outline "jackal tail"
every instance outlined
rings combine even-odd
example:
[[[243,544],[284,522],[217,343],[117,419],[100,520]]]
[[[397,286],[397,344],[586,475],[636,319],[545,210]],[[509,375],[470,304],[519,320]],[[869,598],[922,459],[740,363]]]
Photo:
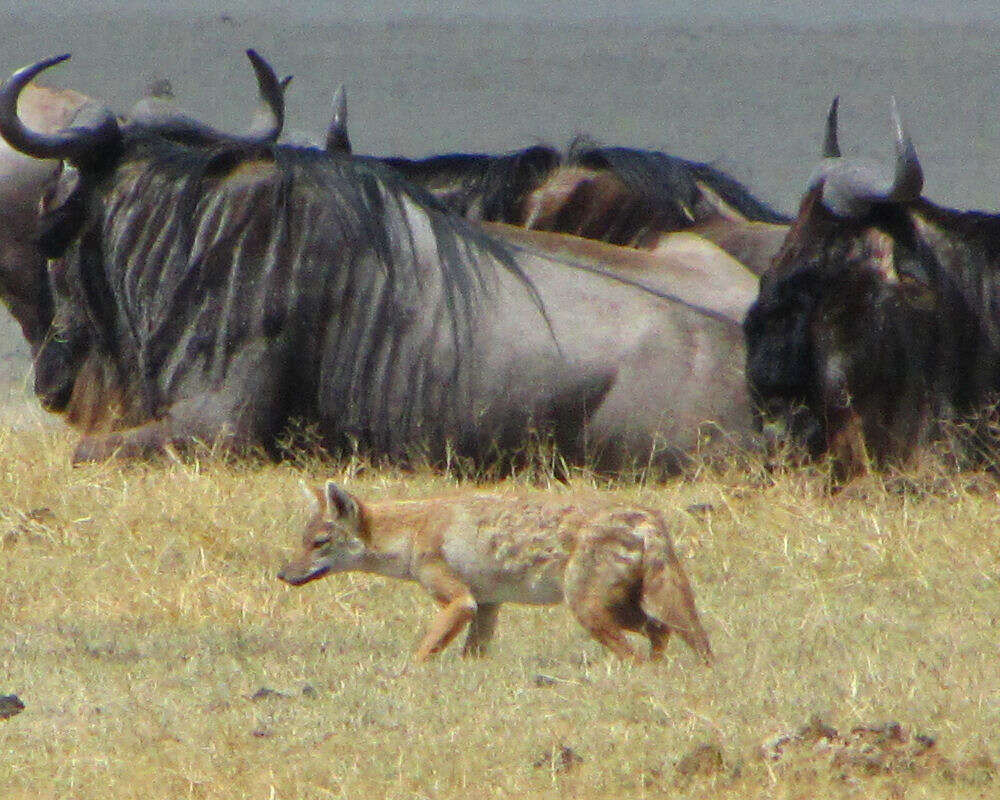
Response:
[[[643,581],[640,598],[640,607],[645,615],[662,624],[678,635],[709,665],[712,661],[712,653],[707,634],[701,625],[690,583],[673,549],[665,525],[661,520],[658,526],[649,525],[643,532],[645,539],[643,566]]]

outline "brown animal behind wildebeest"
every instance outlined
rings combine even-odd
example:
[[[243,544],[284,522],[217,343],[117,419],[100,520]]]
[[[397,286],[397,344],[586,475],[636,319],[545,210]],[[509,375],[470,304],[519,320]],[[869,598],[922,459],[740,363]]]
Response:
[[[85,367],[112,382],[93,393],[93,403],[116,393],[121,410],[110,431],[84,437],[75,456],[80,459],[133,456],[203,440],[238,453],[257,446],[276,450],[278,437],[293,419],[314,424],[322,444],[335,451],[357,447],[373,455],[405,460],[416,452],[437,463],[453,453],[483,463],[505,458],[536,438],[551,439],[567,459],[610,470],[635,465],[674,469],[710,441],[752,442],[739,327],[723,317],[545,254],[517,251],[440,209],[383,164],[270,143],[272,133],[237,139],[179,121],[120,126],[109,113],[92,127],[53,137],[38,137],[19,122],[14,109],[19,88],[51,61],[19,71],[0,93],[0,132],[19,148],[35,155],[63,155],[76,171],[65,173],[56,196],[67,198],[42,215],[43,238],[68,289],[59,295],[74,336],[53,336],[38,358],[50,398],[76,398]],[[270,97],[281,92],[269,67],[265,83]]]
[[[364,504],[331,481],[314,491],[315,511],[302,538],[302,552],[281,570],[280,579],[297,586],[335,572],[362,571],[418,582],[442,608],[415,653],[417,662],[441,651],[469,624],[463,655],[481,655],[493,634],[499,607],[505,602],[547,605],[565,601],[578,621],[597,640],[621,658],[645,660],[627,640],[626,631],[642,632],[650,641],[650,659],[661,658],[671,632],[675,632],[708,664],[712,657],[708,638],[701,625],[688,579],[673,549],[665,521],[657,511],[596,496],[567,498],[547,494],[513,495],[478,491],[417,500]]]
[[[539,145],[501,155],[454,153],[419,159],[392,157],[374,159],[392,167],[455,213],[475,221],[504,223],[534,230],[557,232],[639,249],[657,249],[671,232],[690,231],[710,240],[759,276],[768,268],[787,231],[789,219],[753,196],[743,185],[713,166],[657,152],[623,147],[600,147],[579,136],[564,154],[552,148]],[[326,149],[331,152],[350,152],[345,95],[341,85],[334,100],[335,113],[326,135]]]
[[[802,202],[798,216],[772,271],[763,276],[759,295],[744,324],[748,348],[747,378],[769,417],[783,422],[816,453],[832,450],[850,473],[865,469],[866,454],[879,462],[906,458],[934,429],[936,420],[973,414],[996,398],[1000,382],[1000,215],[944,209],[921,198],[922,170],[893,105],[896,161],[890,172],[876,164],[841,158],[836,137],[836,101],[828,118],[825,158]]]
[[[559,232],[640,249],[655,249],[665,236],[677,231],[695,232],[715,243],[758,275],[767,269],[788,228],[787,218],[755,199],[743,186],[709,165],[688,161],[661,153],[627,148],[602,148],[575,143],[565,157],[551,148],[535,147],[498,156],[479,154],[452,154],[417,160],[398,158],[380,159],[432,194],[450,210],[474,220],[503,222],[535,230]]]
[[[712,241],[757,274],[765,272],[788,230],[788,219],[754,197],[745,187],[713,166],[656,152],[622,147],[599,147],[580,137],[570,147],[563,164],[524,199],[522,225],[532,229],[563,232],[642,249],[655,249],[674,231],[692,232]]]

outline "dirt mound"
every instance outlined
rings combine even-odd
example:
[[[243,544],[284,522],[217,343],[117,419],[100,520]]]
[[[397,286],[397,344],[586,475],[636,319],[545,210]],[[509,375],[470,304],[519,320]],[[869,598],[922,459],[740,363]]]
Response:
[[[759,756],[766,761],[785,765],[796,770],[811,769],[844,779],[881,775],[885,776],[906,775],[917,777],[936,775],[946,779],[974,783],[993,782],[1000,774],[1000,767],[990,759],[983,757],[958,763],[943,757],[938,751],[935,737],[910,732],[897,721],[871,726],[856,726],[844,734],[815,716],[795,733],[781,734],[766,741],[759,747]]]
[[[7,719],[14,716],[24,710],[25,706],[17,695],[12,694],[10,695],[0,695],[0,719]]]

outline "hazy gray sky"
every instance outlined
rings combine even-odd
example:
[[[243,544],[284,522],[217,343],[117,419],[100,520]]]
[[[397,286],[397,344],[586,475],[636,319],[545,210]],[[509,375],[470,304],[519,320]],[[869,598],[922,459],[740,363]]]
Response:
[[[613,17],[704,22],[721,20],[742,21],[773,21],[810,27],[891,19],[910,19],[915,21],[960,23],[978,20],[1000,20],[1000,2],[993,0],[718,0],[709,3],[702,0],[634,0],[622,2],[602,2],[598,0],[448,0],[296,0],[277,5],[267,0],[213,3],[212,9],[220,13],[238,14],[242,12],[290,10],[297,15],[307,14],[326,19],[338,17],[376,21],[411,15],[423,15],[443,18],[464,15],[494,18],[515,16],[566,21]],[[131,2],[116,0],[40,0],[27,4],[22,1],[0,0],[0,8],[6,12],[51,8],[70,13],[75,10],[109,13],[125,8],[147,8],[163,11],[186,8],[207,11],[206,3],[195,0],[150,0]]]

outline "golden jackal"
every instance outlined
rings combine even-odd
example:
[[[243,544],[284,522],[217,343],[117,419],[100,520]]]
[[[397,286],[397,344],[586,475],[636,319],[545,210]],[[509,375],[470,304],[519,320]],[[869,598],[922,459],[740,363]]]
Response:
[[[303,552],[280,572],[278,578],[297,586],[332,572],[360,570],[419,582],[442,607],[414,656],[421,661],[445,648],[467,623],[472,623],[462,654],[479,655],[491,637],[500,603],[555,604],[564,599],[585,630],[619,656],[644,660],[626,638],[625,631],[642,632],[650,641],[650,658],[660,658],[672,630],[709,664],[712,658],[708,639],[699,621],[690,585],[676,556],[661,515],[653,510],[594,497],[582,499],[540,495],[510,495],[468,492],[430,499],[363,504],[330,480],[323,489],[314,489],[316,508],[303,537]]]

